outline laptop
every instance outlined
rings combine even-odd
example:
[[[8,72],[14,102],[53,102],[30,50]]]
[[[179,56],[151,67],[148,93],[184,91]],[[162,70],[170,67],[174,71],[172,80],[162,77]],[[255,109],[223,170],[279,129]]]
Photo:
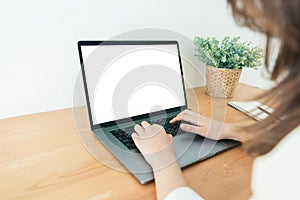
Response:
[[[134,124],[140,124],[143,120],[161,125],[165,128],[167,133],[173,135],[177,159],[182,168],[186,167],[211,157],[219,153],[234,147],[241,143],[231,140],[214,141],[194,134],[183,132],[179,127],[181,122],[172,125],[168,121],[187,108],[185,88],[178,41],[78,41],[78,47],[82,74],[87,106],[89,118],[90,126],[93,133],[105,146],[133,175],[142,185],[153,180],[153,173],[151,168],[137,149],[130,135],[134,132]]]

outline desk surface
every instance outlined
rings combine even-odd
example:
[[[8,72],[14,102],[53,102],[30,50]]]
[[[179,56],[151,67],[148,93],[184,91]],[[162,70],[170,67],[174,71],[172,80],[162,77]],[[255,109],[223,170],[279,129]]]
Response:
[[[73,199],[88,199],[92,200],[107,199],[155,199],[155,188],[153,182],[142,186],[130,173],[114,170],[97,161],[94,157],[90,155],[80,141],[74,122],[72,109],[64,109],[62,110],[54,111],[30,115],[0,120],[0,195],[1,199]],[[206,199],[248,199],[251,193],[250,186],[250,178],[253,158],[249,157],[241,147],[237,147],[183,170],[188,184]],[[205,88],[187,89],[187,96],[189,107],[206,115],[212,115],[217,118],[226,114],[226,121],[252,121],[251,119],[229,107],[225,103],[230,100],[223,100],[213,99],[204,94]],[[259,89],[240,84],[237,89],[234,100],[245,100],[263,91]],[[104,150],[107,155],[113,162],[118,163],[108,152]]]

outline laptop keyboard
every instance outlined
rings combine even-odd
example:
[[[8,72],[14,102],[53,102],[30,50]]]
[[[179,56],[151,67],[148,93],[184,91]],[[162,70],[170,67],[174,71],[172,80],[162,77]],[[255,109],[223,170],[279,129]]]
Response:
[[[137,149],[131,136],[131,135],[134,131],[134,127],[125,127],[127,128],[118,129],[110,131],[112,134],[130,150]],[[156,120],[149,122],[152,124],[158,124],[163,126],[168,134],[170,134],[174,136],[177,134],[180,124],[179,122],[178,122],[174,124],[170,124],[169,122],[174,116],[164,119]]]

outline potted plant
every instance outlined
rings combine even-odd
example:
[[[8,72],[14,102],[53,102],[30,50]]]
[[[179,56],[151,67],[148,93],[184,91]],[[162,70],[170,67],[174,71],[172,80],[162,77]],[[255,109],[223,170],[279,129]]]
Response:
[[[221,42],[215,38],[202,38],[196,36],[194,40],[195,48],[196,52],[195,56],[202,62],[206,64],[206,81],[207,89],[206,93],[211,96],[222,98],[229,98],[233,97],[234,92],[237,86],[243,67],[257,68],[257,66],[261,66],[261,60],[264,56],[263,49],[257,46],[251,48],[251,42],[239,42],[240,37],[235,37],[231,38],[227,36]]]

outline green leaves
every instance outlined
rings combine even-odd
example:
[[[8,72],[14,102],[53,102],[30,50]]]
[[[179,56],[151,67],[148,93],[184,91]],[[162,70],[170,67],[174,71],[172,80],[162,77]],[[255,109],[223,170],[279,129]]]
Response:
[[[245,67],[255,68],[256,67],[262,65],[261,60],[264,56],[263,49],[257,46],[251,48],[251,42],[239,42],[240,37],[235,37],[231,38],[227,36],[220,42],[215,38],[203,38],[196,36],[194,40],[195,47],[196,53],[195,55],[198,59],[206,64],[219,68],[238,69]]]

